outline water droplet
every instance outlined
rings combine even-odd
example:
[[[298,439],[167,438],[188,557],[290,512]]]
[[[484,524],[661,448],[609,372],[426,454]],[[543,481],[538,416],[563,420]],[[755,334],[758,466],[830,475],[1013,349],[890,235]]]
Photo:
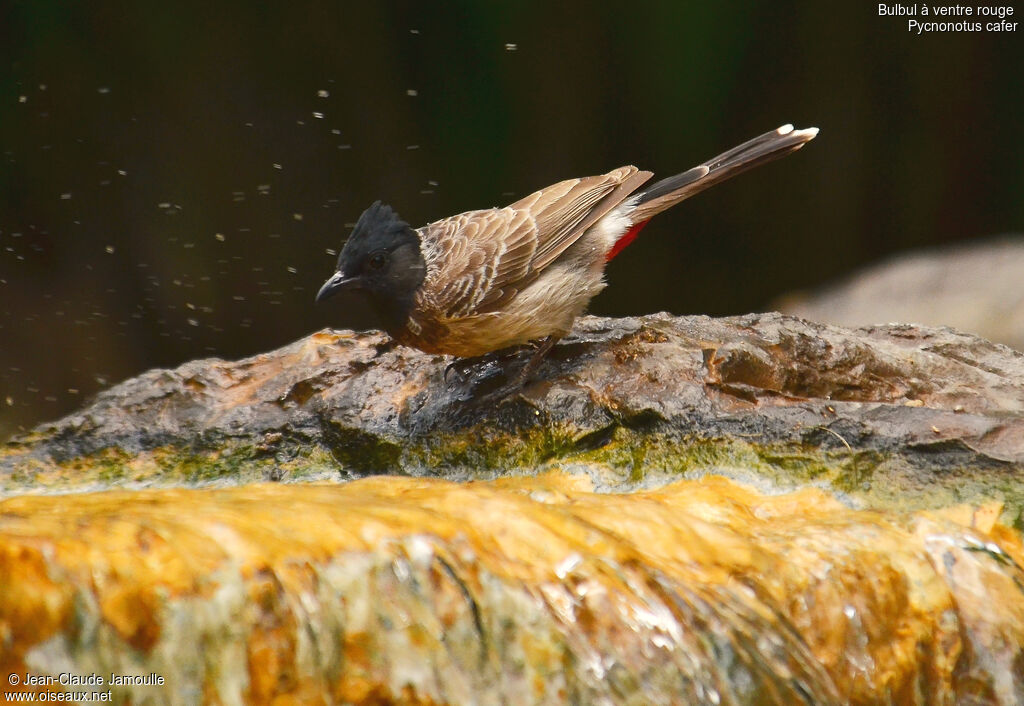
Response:
[[[303,219],[303,214],[301,213],[293,213],[293,219],[297,221],[302,221]]]
[[[72,198],[72,194],[69,192],[65,192],[60,195],[60,199],[63,200],[68,200]]]
[[[115,253],[115,247],[112,245],[107,245],[105,248],[106,253],[111,254]]]
[[[216,233],[214,237],[215,237],[215,239],[221,242],[223,242],[226,240],[226,236],[224,234],[220,233]]]
[[[415,89],[407,89],[406,94],[408,96],[413,97],[418,96],[418,91]]]
[[[322,112],[314,111],[312,114],[314,118],[318,119],[322,119],[324,118],[324,114]]]
[[[507,43],[504,45],[506,51],[511,52],[517,51],[518,47],[519,46],[515,43]]]
[[[328,90],[324,89],[321,89],[317,91],[317,96],[321,98],[326,98],[330,95]]]
[[[23,95],[20,95],[18,99],[19,103],[26,103],[27,101],[27,96]]]

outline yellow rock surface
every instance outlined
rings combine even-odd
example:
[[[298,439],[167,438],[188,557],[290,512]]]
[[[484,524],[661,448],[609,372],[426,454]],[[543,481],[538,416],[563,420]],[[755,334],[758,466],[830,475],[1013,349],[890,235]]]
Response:
[[[1024,553],[1018,533],[997,523],[998,507],[903,514],[853,511],[816,489],[770,497],[716,476],[628,494],[593,494],[585,477],[551,475],[462,484],[385,476],[338,485],[259,485],[213,490],[172,489],[15,497],[0,502],[0,680],[5,675],[99,674],[117,703],[577,703],[864,704],[1023,703],[1024,692]],[[164,685],[110,685],[111,675],[161,675]]]

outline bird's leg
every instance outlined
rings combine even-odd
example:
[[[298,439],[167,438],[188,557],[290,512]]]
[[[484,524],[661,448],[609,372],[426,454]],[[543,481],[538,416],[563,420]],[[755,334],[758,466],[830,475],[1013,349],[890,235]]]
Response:
[[[483,367],[494,364],[503,365],[505,361],[515,357],[521,351],[521,347],[517,346],[498,350],[481,356],[463,358],[457,358],[445,368],[443,378],[447,384],[451,372],[456,372],[460,378],[465,376],[466,372],[472,368]]]
[[[386,341],[374,345],[375,352],[375,356],[380,356],[390,352],[396,348],[399,344],[394,339],[389,337]]]
[[[506,362],[518,356],[522,351],[521,345],[502,349],[481,356],[466,358],[458,358],[448,365],[445,369],[443,377],[446,383],[450,380],[448,375],[454,371],[460,377],[464,377],[467,371],[474,368],[484,369],[490,366],[497,366],[504,368]],[[530,344],[534,349],[531,357],[513,379],[513,387],[520,388],[525,385],[547,355],[561,337],[553,335],[539,341],[535,341]]]
[[[536,344],[536,349],[531,357],[515,378],[515,385],[522,388],[529,380],[532,375],[537,369],[546,355],[547,355],[562,336],[551,335]]]

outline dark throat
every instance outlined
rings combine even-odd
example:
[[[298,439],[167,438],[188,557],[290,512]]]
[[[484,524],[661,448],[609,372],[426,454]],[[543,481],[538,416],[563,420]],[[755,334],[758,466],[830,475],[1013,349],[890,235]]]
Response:
[[[401,332],[406,328],[407,321],[415,306],[417,293],[425,280],[426,266],[421,252],[418,234],[407,228],[401,235],[404,242],[391,250],[391,263],[386,273],[368,283],[367,288],[371,304],[380,319],[382,327],[394,337],[399,337]]]
[[[406,293],[390,293],[385,295],[374,292],[368,293],[371,306],[380,322],[381,328],[394,338],[399,336],[405,329],[410,314],[415,304],[415,296],[413,290]]]

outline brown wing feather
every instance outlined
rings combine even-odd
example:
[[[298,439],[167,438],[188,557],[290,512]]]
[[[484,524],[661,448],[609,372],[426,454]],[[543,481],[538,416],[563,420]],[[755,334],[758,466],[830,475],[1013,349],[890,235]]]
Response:
[[[419,230],[425,244],[428,273],[421,294],[421,302],[445,319],[455,319],[493,309],[514,296],[603,216],[622,202],[652,175],[631,166],[625,166],[603,175],[563,181],[536,192],[504,208],[467,212],[428,225]]]
[[[498,266],[509,246],[521,255],[525,249],[528,256],[534,246],[526,237],[520,239],[501,237],[509,231],[516,213],[507,208],[463,213],[425,226],[420,232],[425,248],[427,267],[426,279],[420,291],[421,306],[434,312],[440,319],[457,319],[470,315],[485,296],[496,276]]]

